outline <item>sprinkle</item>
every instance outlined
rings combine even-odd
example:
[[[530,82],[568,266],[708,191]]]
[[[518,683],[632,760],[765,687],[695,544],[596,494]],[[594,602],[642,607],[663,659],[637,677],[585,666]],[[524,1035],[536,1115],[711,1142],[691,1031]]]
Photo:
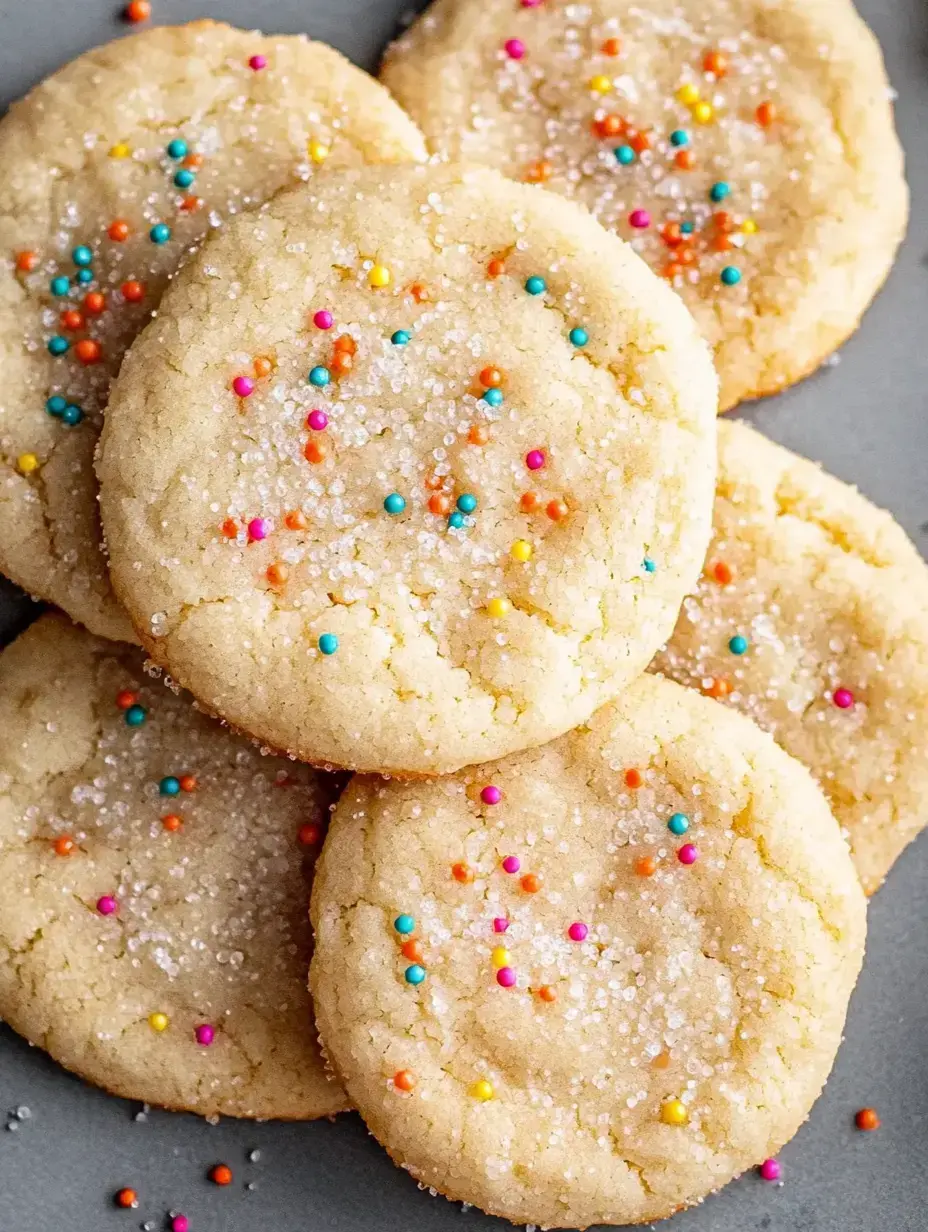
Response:
[[[82,303],[84,310],[88,315],[94,316],[99,315],[105,310],[106,304],[106,298],[101,292],[96,291],[88,292],[84,297]]]
[[[198,781],[194,775],[186,774],[180,777],[179,781],[182,792],[190,793],[196,790],[198,786]]]
[[[859,1110],[855,1115],[855,1124],[857,1129],[863,1131],[874,1131],[880,1128],[881,1122],[879,1117],[875,1109],[869,1107]]]
[[[710,200],[716,203],[723,201],[729,196],[731,191],[730,186],[726,181],[717,181],[710,186],[709,194]]]
[[[171,239],[171,229],[166,223],[157,223],[149,230],[149,237],[152,242],[158,245],[164,244]]]
[[[514,541],[510,548],[510,555],[512,559],[520,563],[524,563],[530,560],[533,554],[533,549],[531,544],[522,538]]]
[[[677,836],[682,836],[689,828],[690,823],[688,818],[684,813],[676,812],[669,819],[667,825],[668,830],[673,834]]]
[[[700,90],[692,83],[686,83],[677,90],[677,97],[680,102],[687,106],[691,106],[698,102],[700,98]]]
[[[316,846],[321,840],[323,836],[322,828],[315,823],[309,823],[302,824],[297,833],[297,839],[300,845],[307,847]]]
[[[777,110],[776,106],[773,102],[768,100],[763,102],[756,107],[755,118],[760,127],[767,128],[773,125],[777,118]]]
[[[728,70],[728,58],[723,52],[716,50],[710,50],[705,53],[703,60],[703,68],[706,73],[714,75],[717,79],[725,76]]]
[[[313,140],[308,143],[307,149],[311,161],[317,165],[323,163],[328,157],[330,153],[330,147],[324,143],[317,140]]]
[[[585,923],[577,921],[571,924],[568,929],[568,935],[571,940],[575,942],[582,942],[586,940],[589,932],[588,927]]]
[[[515,38],[510,38],[504,44],[504,51],[509,58],[515,60],[520,60],[524,57],[526,49],[522,40]]]
[[[504,597],[494,597],[487,602],[486,609],[487,613],[491,618],[496,619],[504,618],[511,610],[511,604],[509,600]]]
[[[412,1071],[406,1069],[397,1071],[394,1075],[393,1080],[394,1089],[405,1092],[410,1092],[416,1087],[416,1076]]]
[[[497,805],[501,802],[503,793],[499,787],[491,784],[484,787],[480,793],[480,798],[483,803],[487,805],[493,806]]]
[[[413,986],[418,986],[426,979],[426,971],[420,964],[412,964],[404,970],[404,978],[407,983]]]
[[[324,310],[319,310],[314,313],[313,319],[313,323],[319,330],[328,330],[332,328],[334,324],[334,318],[330,311]]]
[[[381,265],[374,265],[371,269],[369,275],[369,283],[372,288],[382,288],[390,285],[392,278],[392,274],[388,267]]]
[[[329,420],[327,414],[322,409],[316,408],[309,412],[307,419],[307,426],[314,431],[323,431],[328,425]]]
[[[284,520],[286,528],[293,531],[304,530],[308,527],[308,520],[305,514],[300,510],[292,510],[286,514]]]
[[[456,862],[451,869],[452,877],[458,882],[462,884],[468,884],[472,883],[474,879],[474,872],[466,862]]]
[[[56,357],[63,355],[68,351],[70,345],[66,338],[59,335],[55,335],[50,338],[47,344],[47,348],[50,354]]]
[[[566,502],[561,499],[554,499],[549,501],[546,507],[546,515],[554,522],[560,521],[567,517],[569,511]]]
[[[17,468],[23,474],[31,474],[39,468],[39,458],[33,453],[23,453],[18,456],[17,461]]]
[[[654,574],[657,568],[656,563],[649,556],[645,556],[642,562],[645,572],[649,574]]]
[[[232,383],[233,392],[240,398],[246,398],[252,395],[256,387],[254,380],[246,376],[237,376]]]
[[[587,345],[589,338],[587,331],[581,327],[575,327],[570,330],[568,337],[572,345],[579,348]]]
[[[650,227],[651,223],[651,215],[646,209],[638,208],[630,212],[628,219],[630,225],[636,229],[646,229]]]
[[[92,270],[88,268],[80,268],[76,274],[76,280],[79,284],[86,285],[94,280],[94,275]]]
[[[631,165],[636,159],[636,153],[630,145],[624,144],[615,148],[613,152],[616,159],[621,165],[626,166]]]
[[[470,1094],[475,1098],[483,1102],[486,1102],[493,1099],[494,1093],[494,1088],[492,1083],[485,1079],[481,1079],[472,1084],[470,1088]]]
[[[402,935],[407,935],[413,932],[415,928],[415,921],[413,916],[404,913],[395,918],[393,926],[395,930]]]
[[[541,1000],[547,1003],[554,1003],[557,999],[557,992],[551,985],[542,985],[538,990],[538,995]]]
[[[268,63],[268,60],[266,56],[262,54],[255,54],[250,57],[248,61],[249,67],[254,71],[260,71],[266,68]]]
[[[533,449],[526,454],[525,459],[525,464],[529,470],[535,471],[543,468],[546,463],[546,455],[541,449]]]
[[[170,1232],[189,1232],[189,1220],[184,1214],[177,1214],[172,1217],[170,1223]]]
[[[146,709],[140,705],[134,704],[129,707],[125,712],[124,718],[127,725],[133,727],[141,726],[145,721],[147,714]]]
[[[465,518],[464,514],[458,511],[453,511],[448,518],[448,525],[450,529],[462,529],[465,525]]]
[[[330,656],[336,653],[339,647],[339,640],[336,634],[330,633],[323,633],[319,638],[317,644],[320,653],[325,656]]]
[[[612,37],[605,40],[601,46],[600,50],[604,55],[612,57],[620,55],[621,49],[621,40],[616,37]]]
[[[635,862],[634,869],[637,876],[648,877],[652,876],[656,873],[658,865],[656,860],[650,856],[639,857]]]
[[[189,188],[194,182],[196,178],[195,172],[189,169],[184,168],[177,171],[173,178],[174,186],[184,189]]]
[[[124,16],[126,21],[133,24],[137,24],[145,21],[149,19],[151,15],[151,7],[150,0],[130,0],[124,11]]]
[[[490,407],[497,408],[504,402],[504,395],[502,390],[494,387],[485,390],[481,397]]]
[[[533,296],[539,295],[545,292],[547,285],[545,281],[541,276],[533,275],[528,278],[524,284],[524,288],[527,293]]]
[[[287,581],[289,577],[289,567],[286,563],[277,561],[270,564],[267,568],[265,574],[267,580],[270,585],[274,587],[283,586]]]
[[[687,1109],[681,1100],[675,1098],[667,1100],[662,1103],[660,1116],[663,1123],[675,1126],[682,1126],[687,1124],[689,1118]]]
[[[320,365],[315,367],[310,371],[308,379],[310,383],[315,387],[324,388],[330,383],[331,375],[329,369]]]
[[[525,513],[533,513],[537,511],[540,506],[540,500],[538,496],[535,492],[528,491],[522,494],[520,498],[520,510]]]
[[[505,261],[500,258],[493,258],[488,262],[487,269],[487,275],[490,279],[494,279],[503,275],[506,271]]]
[[[749,642],[747,638],[741,635],[735,635],[728,641],[728,648],[731,653],[738,656],[745,654],[749,646]]]
[[[39,258],[37,253],[31,250],[22,250],[15,255],[15,264],[17,271],[25,273],[31,272],[38,263]]]
[[[535,184],[544,183],[550,179],[554,172],[553,166],[548,160],[542,159],[528,165],[524,173],[523,178],[526,182]]]
[[[680,847],[677,852],[677,857],[679,862],[685,865],[691,865],[695,863],[700,855],[695,845],[688,843]]]
[[[605,94],[611,91],[612,87],[612,79],[604,74],[596,74],[589,81],[589,88],[592,92],[600,94]]]
[[[166,776],[159,781],[159,793],[163,796],[175,796],[181,791],[179,778],[175,776]]]
[[[176,160],[182,160],[188,153],[188,145],[186,141],[181,138],[175,138],[170,141],[166,147],[166,152],[169,158]]]
[[[504,947],[500,946],[493,949],[491,956],[491,961],[494,968],[498,970],[509,965],[511,958],[509,951]]]
[[[850,690],[845,687],[840,687],[834,691],[833,698],[834,705],[840,709],[849,709],[854,705],[855,699],[854,695]]]
[[[67,294],[70,289],[70,279],[62,274],[54,278],[50,281],[49,288],[52,295],[57,297],[61,297]]]
[[[697,122],[704,124],[710,123],[714,116],[714,109],[710,103],[703,101],[696,103],[692,110],[692,115]]]
[[[221,529],[222,533],[226,538],[233,539],[237,538],[239,529],[238,524],[233,518],[228,518],[224,520]]]
[[[729,680],[723,677],[715,677],[709,679],[708,683],[703,687],[703,692],[708,696],[718,700],[730,695],[732,691],[732,686]]]
[[[162,819],[162,825],[163,829],[170,833],[177,833],[183,826],[183,818],[177,814],[172,813],[165,815]]]
[[[144,286],[139,280],[128,280],[121,285],[120,291],[123,297],[126,302],[136,303],[141,301],[144,297],[145,291]]]
[[[57,856],[66,857],[73,853],[75,846],[74,840],[69,835],[64,835],[56,838],[52,844],[54,852]]]
[[[517,982],[516,972],[510,966],[503,966],[496,972],[496,981],[501,987],[508,988],[514,987]]]
[[[110,895],[103,895],[96,901],[96,908],[99,914],[106,916],[116,913],[118,909],[118,902],[116,898]]]
[[[258,517],[249,521],[247,525],[247,532],[249,541],[261,541],[268,537],[272,530],[272,524],[269,519]]]
[[[102,348],[99,342],[93,339],[86,338],[78,341],[75,346],[75,353],[80,362],[84,365],[87,366],[100,362],[102,355]]]
[[[762,1179],[768,1182],[773,1182],[779,1180],[782,1173],[782,1169],[780,1164],[776,1159],[768,1158],[759,1166],[759,1173]]]
[[[686,130],[680,129],[676,129],[671,132],[669,138],[671,145],[675,147],[684,147],[688,145],[690,138],[689,134]]]
[[[725,266],[720,273],[720,279],[723,284],[727,286],[733,286],[739,283],[742,275],[739,269],[733,266]]]
[[[118,1190],[114,1195],[113,1200],[115,1205],[123,1209],[134,1209],[138,1207],[139,1202],[137,1193],[133,1188],[125,1187]]]
[[[208,1179],[213,1183],[219,1186],[226,1186],[232,1183],[233,1177],[232,1169],[227,1164],[216,1164],[208,1171]]]
[[[731,583],[733,579],[733,572],[729,565],[723,561],[719,561],[712,566],[711,573],[715,581],[722,585],[727,585]]]
[[[468,442],[473,445],[482,446],[487,444],[490,439],[490,432],[486,425],[482,424],[473,424],[469,430],[468,435]]]
[[[536,893],[542,888],[542,880],[537,874],[527,874],[521,878],[520,885],[523,891],[527,893]]]
[[[516,874],[520,869],[521,863],[518,857],[514,856],[507,856],[502,860],[501,864],[502,870],[508,874]]]
[[[509,920],[504,917],[495,917],[493,920],[493,926],[494,932],[498,934],[507,932],[509,925]]]
[[[741,225],[741,231],[745,234],[756,234],[758,230],[758,225],[754,219],[745,219]]]
[[[383,502],[383,508],[388,514],[397,515],[402,514],[406,507],[406,502],[404,497],[397,492],[393,492],[386,497]]]
[[[631,789],[637,789],[641,787],[644,781],[640,771],[634,768],[625,771],[624,779],[625,785]]]
[[[396,330],[391,336],[391,343],[396,346],[407,346],[411,339],[411,336],[408,331],[402,330]]]
[[[148,1024],[152,1030],[160,1033],[167,1029],[169,1022],[168,1015],[162,1012],[152,1012],[148,1017]]]
[[[401,947],[402,956],[412,962],[417,962],[421,963],[423,959],[423,951],[421,943],[416,939],[408,939]]]
[[[109,157],[119,160],[129,157],[131,153],[131,149],[128,144],[121,142],[112,146],[108,151]]]
[[[442,493],[433,493],[428,502],[428,508],[431,513],[442,516],[447,515],[451,507],[451,501],[449,495]]]
[[[212,1025],[203,1023],[197,1026],[194,1032],[196,1042],[202,1046],[207,1047],[211,1045],[214,1041],[215,1035],[215,1030]]]
[[[463,493],[458,498],[456,502],[457,507],[463,514],[472,514],[476,509],[478,504],[478,500],[473,494],[467,493]]]
[[[66,399],[59,395],[53,395],[46,400],[46,410],[48,414],[54,417],[60,417],[67,405]]]

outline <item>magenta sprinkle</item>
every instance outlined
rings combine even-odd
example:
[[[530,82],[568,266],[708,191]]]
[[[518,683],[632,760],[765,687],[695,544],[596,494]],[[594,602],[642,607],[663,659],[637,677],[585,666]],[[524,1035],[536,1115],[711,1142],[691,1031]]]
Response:
[[[509,924],[509,920],[504,917],[496,917],[493,921],[494,932],[499,933],[504,933],[508,930]]]
[[[504,45],[504,49],[507,55],[512,59],[519,60],[524,57],[526,48],[522,40],[513,38],[506,41]]]
[[[651,224],[651,218],[650,213],[646,210],[638,208],[634,210],[629,214],[628,221],[633,228],[640,229],[647,229]]]
[[[545,454],[542,450],[536,449],[530,451],[525,458],[525,462],[528,469],[533,470],[538,470],[544,467],[546,462]]]
[[[307,424],[309,428],[315,431],[323,431],[327,426],[329,421],[326,413],[320,409],[312,409],[307,416]]]
[[[519,871],[521,864],[519,858],[514,856],[507,856],[501,861],[501,866],[506,873],[510,874],[514,874]]]
[[[780,1163],[775,1159],[769,1158],[760,1165],[759,1171],[763,1180],[770,1182],[780,1179],[782,1170]]]
[[[247,398],[254,392],[255,386],[255,382],[250,378],[246,376],[238,376],[233,380],[232,387],[235,394],[242,398]]]
[[[99,913],[104,916],[108,916],[117,912],[118,908],[118,903],[116,898],[110,895],[103,895],[97,901],[96,908]]]
[[[496,785],[487,785],[481,790],[480,797],[483,803],[491,806],[499,804],[502,798],[502,792]]]
[[[501,987],[508,988],[515,986],[517,979],[515,971],[509,967],[502,967],[497,972],[496,976],[497,982]]]
[[[531,8],[540,7],[542,0],[521,0],[521,7],[526,8]]]
[[[271,533],[272,525],[268,519],[262,518],[257,518],[250,520],[247,526],[248,537],[250,541],[259,541],[264,539]]]
[[[250,57],[248,61],[249,67],[255,71],[259,71],[267,67],[268,62],[267,57],[261,54],[257,54]]]
[[[576,942],[581,942],[587,939],[589,929],[586,924],[578,921],[571,924],[568,930],[568,935],[570,939]]]
[[[334,318],[330,312],[326,310],[319,310],[314,314],[313,321],[316,327],[322,330],[328,330],[332,328],[334,324]]]
[[[685,844],[678,849],[677,855],[679,862],[685,865],[692,865],[697,861],[699,854],[697,847],[692,844]]]
[[[170,1225],[171,1232],[189,1232],[189,1220],[184,1214],[179,1214],[172,1217]]]
[[[855,700],[854,695],[849,689],[842,687],[835,690],[833,695],[833,699],[835,706],[841,709],[847,709],[853,706]]]
[[[215,1036],[215,1031],[213,1026],[209,1024],[201,1024],[196,1027],[194,1032],[197,1043],[205,1047],[209,1046],[213,1043]]]

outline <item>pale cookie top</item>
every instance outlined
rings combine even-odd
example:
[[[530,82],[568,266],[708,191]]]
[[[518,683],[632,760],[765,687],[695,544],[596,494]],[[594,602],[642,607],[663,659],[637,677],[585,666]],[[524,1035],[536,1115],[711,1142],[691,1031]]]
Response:
[[[318,1052],[306,978],[311,942],[307,913],[311,864],[322,838],[333,793],[331,780],[305,767],[264,757],[143,672],[140,652],[95,638],[60,617],[48,615],[33,625],[0,656],[0,1017],[72,1071],[123,1097],[211,1115],[306,1118],[334,1113],[347,1106],[343,1092],[327,1076]]]
[[[866,904],[839,829],[809,774],[747,720],[669,682],[645,675],[583,727],[543,748],[426,784],[356,778],[341,799],[317,871],[311,910],[317,944],[310,975],[327,1056],[374,1134],[419,1182],[516,1222],[565,1227],[648,1221],[668,1215],[775,1153],[802,1123],[830,1071],[863,952]]]
[[[736,707],[774,735],[777,742],[811,769],[847,834],[858,871],[867,893],[875,891],[901,850],[925,826],[928,791],[928,746],[924,731],[928,702],[928,568],[899,525],[850,487],[739,423],[720,424],[718,481],[713,539],[699,586],[685,602],[674,635],[652,668]]]
[[[584,202],[608,228],[615,229],[681,293],[713,347],[721,381],[721,409],[789,384],[806,374],[847,337],[885,277],[905,225],[907,193],[879,47],[848,0],[595,0],[583,4],[565,0],[438,0],[388,55],[382,77],[422,127],[433,151],[490,165]]]
[[[314,762],[378,771],[443,772],[542,742],[579,723],[641,671],[671,630],[686,589],[695,583],[707,543],[715,462],[715,379],[705,347],[681,303],[630,250],[574,204],[485,170],[436,166],[332,174],[223,229],[187,268],[128,357],[115,387],[99,464],[102,510],[116,589],[146,646],[204,705],[271,746]]]
[[[0,122],[0,361],[4,375],[0,404],[0,570],[34,594],[54,602],[100,635],[134,641],[131,627],[112,595],[100,546],[93,454],[109,387],[127,348],[156,307],[165,287],[194,244],[230,216],[263,201],[284,185],[312,178],[324,164],[342,166],[368,161],[403,161],[424,155],[421,134],[381,87],[326,46],[298,37],[266,37],[206,21],[126,37],[82,56],[37,87]]]

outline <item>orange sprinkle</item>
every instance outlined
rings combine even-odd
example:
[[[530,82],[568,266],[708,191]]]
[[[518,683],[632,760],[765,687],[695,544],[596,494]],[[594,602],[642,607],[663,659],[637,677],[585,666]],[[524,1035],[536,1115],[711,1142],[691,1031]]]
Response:
[[[85,312],[89,315],[94,316],[99,315],[105,310],[106,304],[105,296],[100,291],[93,291],[87,293],[84,297],[82,303]]]
[[[648,132],[644,131],[636,131],[628,133],[627,142],[636,153],[641,153],[650,149],[651,145],[650,136]]]
[[[553,173],[553,165],[547,160],[540,160],[533,163],[529,164],[524,173],[523,179],[529,183],[543,183],[550,179]]]
[[[733,225],[733,220],[731,214],[726,211],[718,211],[713,214],[713,222],[717,229],[724,232],[731,230]]]
[[[483,386],[488,387],[498,387],[503,384],[507,374],[501,370],[492,366],[486,366],[478,373],[478,379]]]
[[[872,1108],[863,1108],[856,1113],[855,1118],[855,1124],[858,1129],[862,1131],[873,1131],[881,1127],[881,1122],[876,1110]]]
[[[337,377],[347,375],[351,370],[353,366],[353,355],[346,350],[336,350],[329,366],[332,373]]]
[[[233,1177],[232,1169],[227,1164],[216,1164],[208,1173],[209,1180],[215,1184],[221,1186],[226,1186],[232,1183]]]
[[[17,253],[15,259],[15,263],[17,271],[27,273],[32,271],[38,263],[38,255],[35,251],[29,250],[24,250]]]
[[[294,531],[307,529],[308,521],[305,514],[300,510],[294,510],[287,513],[284,520],[286,528]]]
[[[63,328],[70,331],[80,331],[84,326],[84,317],[79,311],[71,309],[61,313],[61,323]]]
[[[682,149],[675,154],[674,161],[677,168],[686,171],[693,170],[696,164],[695,154],[690,150],[686,149]]]
[[[482,446],[487,444],[490,439],[490,433],[488,427],[482,424],[473,424],[470,429],[468,435],[468,442],[473,445]]]
[[[622,46],[620,38],[612,37],[605,40],[601,46],[602,55],[611,56],[619,56]]]
[[[130,0],[124,11],[125,20],[133,24],[141,23],[148,20],[151,15],[151,5],[150,0]]]
[[[536,893],[542,888],[542,880],[537,874],[527,874],[520,879],[520,885],[523,891],[527,893]]]
[[[653,1058],[651,1064],[653,1068],[661,1070],[669,1068],[671,1058],[671,1053],[666,1049]]]
[[[285,584],[289,576],[289,568],[284,562],[274,562],[266,569],[266,577],[269,583],[273,586],[281,586]]]
[[[128,302],[139,302],[144,298],[145,290],[144,286],[139,280],[128,280],[121,285],[121,292],[124,299]]]
[[[623,134],[627,127],[626,121],[618,114],[610,113],[595,121],[592,126],[595,135],[604,138],[613,138]]]
[[[138,1204],[138,1196],[136,1191],[128,1187],[119,1189],[114,1196],[114,1203],[119,1207],[125,1209],[130,1209],[134,1207]],[[144,18],[135,19],[127,18],[130,20],[144,20]],[[134,0],[137,4],[139,0]]]
[[[259,356],[253,360],[253,369],[256,377],[260,379],[268,376],[273,369],[273,362],[269,357]]]
[[[183,823],[182,816],[172,813],[162,817],[162,825],[165,830],[172,833],[181,830]]]
[[[551,985],[542,985],[538,991],[538,995],[541,1000],[548,1003],[554,1003],[557,999],[557,992]]]
[[[411,962],[421,963],[424,956],[421,942],[415,939],[409,939],[402,945],[401,950],[402,955]]]
[[[447,494],[441,493],[434,493],[429,499],[428,504],[428,508],[431,513],[439,516],[446,515],[450,512],[451,506],[451,499]]]
[[[721,252],[729,251],[732,247],[731,240],[727,234],[722,233],[714,237],[712,244],[714,251]]]
[[[325,445],[321,442],[311,438],[306,444],[303,451],[305,459],[312,463],[320,463],[325,459],[327,452]]]
[[[703,59],[703,70],[707,73],[713,74],[716,78],[720,79],[726,75],[729,65],[728,58],[723,52],[716,50],[707,51]]]
[[[641,787],[644,780],[639,770],[633,768],[626,771],[624,778],[626,786],[632,789],[636,789]]]
[[[455,880],[463,884],[470,884],[474,879],[474,874],[469,865],[464,862],[459,862],[452,865],[452,875]]]
[[[398,1090],[405,1092],[410,1092],[416,1087],[416,1076],[412,1071],[405,1069],[396,1072],[393,1079],[394,1087]]]
[[[487,269],[488,278],[494,279],[502,275],[506,272],[505,262],[500,258],[493,258],[488,262]]]
[[[196,777],[189,774],[184,774],[179,780],[181,790],[187,793],[195,791],[199,785]]]
[[[722,677],[713,678],[709,684],[703,688],[703,692],[708,696],[717,699],[721,699],[728,696],[732,691],[732,685],[726,678]]]
[[[194,152],[186,155],[181,164],[184,169],[198,169],[202,166],[204,159],[203,155],[199,153]]]
[[[317,824],[313,823],[306,823],[299,828],[297,836],[299,843],[303,846],[315,846],[320,842],[323,836],[321,827]]]
[[[122,242],[129,238],[130,228],[128,222],[123,219],[116,219],[110,223],[107,233],[109,238],[116,242]]]
[[[233,518],[227,518],[223,523],[221,528],[223,536],[230,539],[236,539],[240,530],[238,524]]]
[[[653,876],[657,870],[657,862],[652,856],[644,856],[636,859],[634,866],[634,871],[638,876],[647,877]]]
[[[121,710],[126,710],[137,703],[139,699],[138,692],[130,690],[122,690],[117,694],[116,703],[117,707]]]
[[[56,856],[66,857],[73,853],[75,846],[74,839],[67,835],[63,835],[55,839],[52,845]]]
[[[773,125],[778,117],[776,105],[770,100],[762,102],[756,109],[755,117],[758,124],[762,127],[767,128]]]
[[[724,561],[717,561],[712,568],[712,576],[720,585],[727,585],[731,583],[733,579],[733,572],[730,566]]]
[[[670,247],[674,247],[680,244],[684,240],[679,222],[672,221],[665,224],[661,229],[661,236],[665,243]]]
[[[349,334],[341,334],[336,339],[334,345],[335,351],[339,353],[346,353],[352,356],[356,354],[357,348],[357,344],[354,338]]]
[[[523,493],[520,499],[520,508],[523,513],[535,513],[540,507],[541,503],[540,499],[536,493],[532,491],[528,491]]]
[[[556,522],[563,520],[567,517],[569,510],[566,502],[561,499],[553,499],[546,505],[546,513],[549,518]]]
[[[102,356],[102,349],[99,343],[93,339],[82,339],[75,344],[75,353],[80,362],[85,365],[91,365],[99,362]]]
[[[428,289],[423,283],[415,282],[410,287],[410,293],[416,303],[426,302],[430,299]]]
[[[672,280],[683,273],[683,266],[677,262],[670,262],[663,268],[663,276],[668,279]]]
[[[696,255],[693,249],[687,245],[681,245],[677,250],[675,254],[676,261],[682,266],[686,266],[694,264],[696,260]]]
[[[440,490],[444,485],[444,479],[436,474],[433,473],[425,478],[425,485],[428,490],[433,491]]]
[[[187,213],[194,213],[199,211],[204,204],[203,199],[195,195],[191,194],[183,197],[180,203],[180,211]]]

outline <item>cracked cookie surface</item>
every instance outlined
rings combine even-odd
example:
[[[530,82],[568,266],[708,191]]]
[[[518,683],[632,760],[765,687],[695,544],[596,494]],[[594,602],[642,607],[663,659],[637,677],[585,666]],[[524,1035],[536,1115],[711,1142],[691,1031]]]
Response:
[[[206,1114],[303,1119],[336,1113],[347,1106],[345,1095],[326,1074],[317,1047],[305,975],[311,946],[307,908],[312,866],[335,794],[332,780],[306,767],[265,757],[144,672],[139,651],[94,637],[59,616],[45,615],[0,655],[0,1017],[70,1070],[124,1098]]]
[[[153,29],[90,51],[56,73],[12,107],[0,125],[0,156],[7,170],[0,185],[0,355],[5,376],[0,402],[0,570],[30,592],[53,602],[100,635],[134,641],[131,626],[111,593],[101,541],[93,457],[110,384],[130,343],[155,311],[166,286],[195,244],[230,217],[263,202],[284,186],[313,178],[322,167],[411,160],[425,155],[420,133],[384,89],[330,48],[301,37],[270,37],[203,20],[181,27]]]
[[[899,853],[925,826],[928,789],[928,749],[924,735],[924,716],[928,707],[928,567],[900,526],[851,487],[740,423],[720,423],[718,475],[713,536],[700,584],[685,602],[672,638],[651,669],[704,692],[749,716],[814,773],[846,833],[866,892],[875,892]]]
[[[849,0],[594,0],[511,0],[438,0],[387,54],[382,78],[420,124],[432,151],[456,160],[483,163],[581,201],[609,228],[618,231],[684,298],[713,349],[721,384],[721,410],[801,379],[846,339],[886,276],[906,224],[907,194],[880,50]]]
[[[693,1202],[778,1150],[805,1119],[831,1068],[863,952],[866,903],[840,831],[810,774],[748,720],[666,680],[645,675],[583,727],[546,746],[425,784],[356,777],[341,798],[317,870],[311,912],[317,942],[310,975],[320,1033],[328,1058],[375,1136],[420,1183],[517,1222],[564,1227],[651,1221]]]
[[[205,705],[270,746],[312,762],[375,771],[438,773],[542,742],[582,721],[638,674],[670,631],[683,596],[697,576],[708,534],[715,456],[715,380],[704,344],[681,303],[630,250],[575,205],[487,170],[429,166],[334,174],[226,227],[190,263],[127,359],[113,393],[98,468],[114,585],[147,649]]]

